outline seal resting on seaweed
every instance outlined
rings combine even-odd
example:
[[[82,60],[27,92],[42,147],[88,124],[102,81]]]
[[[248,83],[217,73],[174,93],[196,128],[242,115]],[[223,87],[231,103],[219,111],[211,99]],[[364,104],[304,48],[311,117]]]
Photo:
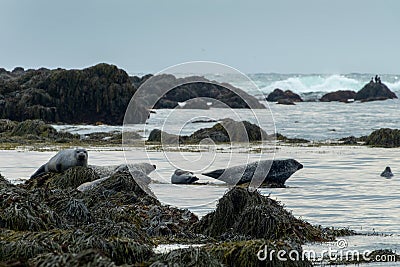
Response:
[[[48,162],[40,167],[30,178],[35,178],[39,176],[44,173],[51,172],[62,172],[72,167],[77,166],[82,166],[87,167],[88,157],[88,152],[83,148],[77,148],[73,149],[68,149],[59,151],[56,155],[51,158]]]
[[[171,178],[171,183],[174,184],[190,184],[194,182],[200,180],[192,173],[194,172],[184,171],[186,170],[176,169],[174,173]]]
[[[390,178],[394,176],[392,172],[390,167],[388,165],[383,172],[382,172],[380,176],[387,178]]]
[[[78,186],[77,190],[82,192],[90,190],[96,187],[97,185],[106,180],[116,173],[119,172],[129,172],[135,180],[135,181],[144,185],[148,185],[151,181],[150,177],[146,176],[156,169],[156,165],[154,165],[147,163],[136,163],[134,164],[124,164],[118,165],[100,166],[92,165],[88,166],[101,178],[96,180],[89,182],[84,183]]]
[[[232,185],[238,185],[251,182],[252,178],[258,179],[262,179],[262,184],[271,184],[279,186],[283,186],[288,178],[294,173],[298,170],[302,169],[304,166],[297,161],[293,159],[288,159],[284,160],[264,160],[251,163],[244,165],[236,166],[225,169],[220,169],[206,173],[202,174],[225,182]]]

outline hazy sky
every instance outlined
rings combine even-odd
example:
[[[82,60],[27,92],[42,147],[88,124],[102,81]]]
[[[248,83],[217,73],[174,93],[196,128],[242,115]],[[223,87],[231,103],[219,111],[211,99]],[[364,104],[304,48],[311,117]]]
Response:
[[[10,70],[17,66],[28,68],[46,67],[81,68],[101,62],[113,63],[131,73],[146,72],[156,72],[175,64],[195,60],[209,60],[227,64],[244,72],[319,73],[341,73],[358,72],[381,73],[400,73],[400,1],[394,0],[373,1],[369,0],[261,1],[198,0],[123,1],[109,0],[77,1],[31,0],[0,0],[0,66]]]

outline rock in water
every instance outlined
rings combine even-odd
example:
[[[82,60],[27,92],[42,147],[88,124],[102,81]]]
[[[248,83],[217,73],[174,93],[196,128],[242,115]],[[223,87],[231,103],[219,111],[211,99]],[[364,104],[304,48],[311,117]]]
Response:
[[[392,172],[390,167],[388,165],[383,172],[382,172],[380,176],[387,178],[390,178],[394,176]]]
[[[278,88],[271,92],[266,99],[267,101],[272,102],[276,102],[280,100],[281,99],[287,99],[293,102],[303,102],[303,101],[299,95],[289,90],[284,91]]]
[[[77,148],[75,149],[68,149],[59,151],[56,155],[51,158],[48,162],[40,167],[30,178],[35,178],[43,173],[52,172],[62,172],[72,167],[77,166],[82,166],[87,167],[88,155],[86,149],[82,148]]]
[[[262,184],[267,184],[280,186],[284,186],[286,180],[294,173],[298,170],[302,169],[304,166],[297,161],[293,159],[289,159],[285,160],[267,160],[255,162],[249,164],[232,167],[225,169],[221,169],[206,173],[202,174],[225,182],[232,185],[239,184],[249,183],[254,178],[259,179],[263,179]]]
[[[174,173],[171,178],[171,183],[174,184],[190,184],[194,182],[200,180],[191,172],[179,169],[177,169]]]
[[[381,83],[373,83],[369,82],[371,83],[366,84],[361,90],[356,93],[355,100],[359,100],[363,102],[368,101],[380,100],[393,99],[397,98],[396,94],[389,89],[385,84]]]

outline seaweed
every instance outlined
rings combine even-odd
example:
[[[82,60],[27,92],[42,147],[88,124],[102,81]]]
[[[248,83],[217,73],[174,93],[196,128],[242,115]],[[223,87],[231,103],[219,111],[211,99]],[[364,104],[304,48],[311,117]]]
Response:
[[[165,254],[159,254],[151,259],[152,263],[151,263],[150,267],[178,266],[215,267],[220,267],[224,266],[216,257],[212,255],[204,249],[200,247],[188,247],[190,248],[179,249],[173,250]]]
[[[239,266],[254,267],[258,266],[283,267],[293,266],[298,267],[307,267],[312,266],[311,262],[301,257],[302,253],[302,249],[300,245],[287,242],[288,241],[270,241],[261,239],[259,240],[255,240],[232,242],[226,242],[208,245],[203,248],[226,266]],[[285,251],[286,260],[279,260],[276,253],[271,253],[272,250],[276,251]],[[295,251],[301,256],[297,258],[294,254],[292,258],[289,257],[289,251]]]
[[[198,233],[203,233],[222,240],[228,237],[228,239],[234,236],[240,236],[244,239],[260,238],[271,239],[277,239],[288,238],[296,240],[297,242],[314,241],[326,241],[333,240],[334,237],[326,235],[321,229],[317,228],[302,220],[296,218],[289,212],[284,209],[278,202],[260,194],[258,191],[251,192],[246,189],[239,187],[234,187],[219,200],[216,210],[205,216],[198,223],[193,226],[193,230]]]

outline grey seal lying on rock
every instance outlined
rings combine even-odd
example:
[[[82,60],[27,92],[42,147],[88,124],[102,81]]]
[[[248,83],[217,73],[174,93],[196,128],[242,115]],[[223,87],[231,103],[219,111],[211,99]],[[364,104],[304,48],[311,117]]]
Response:
[[[286,160],[266,160],[255,162],[249,164],[232,167],[225,169],[221,169],[206,173],[202,174],[225,182],[232,185],[238,184],[237,185],[246,183],[251,182],[257,169],[257,175],[263,179],[263,184],[275,184],[281,186],[283,186],[286,180],[294,173],[298,170],[302,169],[304,166],[297,161],[293,159],[288,159]]]
[[[390,167],[388,165],[383,172],[382,172],[380,176],[387,178],[390,178],[394,176],[392,172]]]
[[[129,171],[134,179],[139,183],[148,184],[152,181],[147,175],[156,169],[156,165],[154,165],[147,163],[137,163],[135,164],[125,164],[117,165],[101,166],[91,165],[88,167],[92,169],[99,175],[100,179],[89,182],[84,183],[77,187],[77,191],[78,190],[82,192],[90,190],[98,185],[98,184],[107,179],[115,173],[121,171]]]
[[[39,176],[44,173],[51,172],[62,172],[72,167],[77,166],[88,166],[88,152],[83,148],[76,148],[74,149],[68,149],[59,151],[56,155],[51,158],[48,162],[40,167],[30,178],[35,178]]]
[[[171,178],[171,183],[174,184],[190,184],[194,182],[200,180],[192,173],[194,172],[184,171],[186,170],[176,169],[174,173]]]

